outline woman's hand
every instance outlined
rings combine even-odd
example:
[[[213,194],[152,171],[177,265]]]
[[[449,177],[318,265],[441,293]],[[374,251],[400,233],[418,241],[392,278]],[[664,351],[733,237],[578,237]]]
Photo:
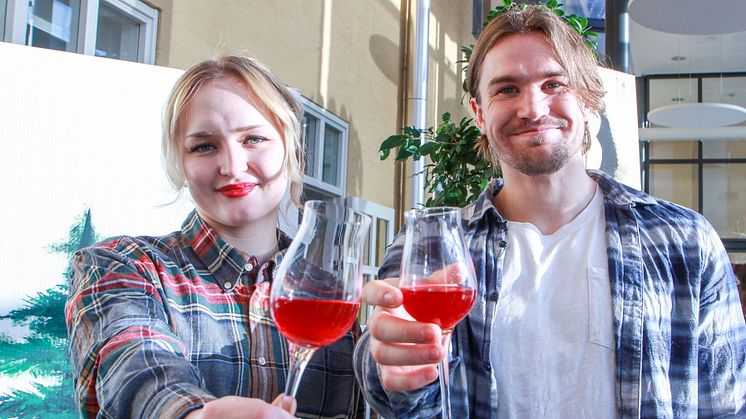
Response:
[[[208,402],[203,407],[188,414],[184,419],[200,419],[223,418],[228,419],[237,418],[288,419],[294,418],[294,414],[297,406],[295,399],[290,396],[280,394],[270,405],[263,400],[234,396],[228,396]]]
[[[437,363],[448,353],[441,343],[441,330],[436,324],[416,322],[401,306],[403,296],[397,285],[398,279],[390,278],[383,280],[371,281],[363,288],[362,299],[366,303],[377,306],[368,321],[367,328],[370,334],[370,352],[374,360],[379,364],[381,381],[385,389],[393,391],[406,391],[418,389],[438,379]]]

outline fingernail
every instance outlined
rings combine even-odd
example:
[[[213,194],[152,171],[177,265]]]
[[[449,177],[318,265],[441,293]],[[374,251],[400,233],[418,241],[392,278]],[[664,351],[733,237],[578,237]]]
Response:
[[[436,340],[435,339],[435,334],[430,328],[426,328],[420,331],[421,337],[424,342],[428,342]]]
[[[439,349],[435,348],[430,350],[429,351],[428,356],[430,357],[428,358],[435,361],[440,360],[441,356]]]
[[[384,303],[389,306],[393,304],[394,297],[393,296],[390,292],[386,292],[388,293],[385,293],[383,299],[384,299]]]

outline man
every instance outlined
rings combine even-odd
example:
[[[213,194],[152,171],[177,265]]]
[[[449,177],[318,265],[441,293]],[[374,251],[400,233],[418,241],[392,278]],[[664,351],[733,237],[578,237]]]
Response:
[[[475,203],[463,209],[463,225],[481,288],[473,310],[454,330],[450,356],[440,342],[440,330],[436,325],[414,322],[400,306],[402,296],[396,285],[404,237],[399,236],[387,254],[378,276],[391,279],[369,283],[362,294],[365,301],[378,307],[368,323],[368,331],[356,348],[356,372],[371,405],[385,417],[433,417],[441,412],[436,363],[449,355],[452,417],[489,418],[729,417],[746,415],[746,328],[740,309],[735,279],[722,243],[712,227],[697,213],[621,185],[603,173],[585,170],[584,157],[590,142],[587,120],[603,111],[603,91],[592,54],[572,28],[542,5],[523,8],[516,7],[492,21],[482,33],[472,54],[468,77],[472,108],[484,137],[480,146],[486,157],[499,161],[505,179],[493,181]]]

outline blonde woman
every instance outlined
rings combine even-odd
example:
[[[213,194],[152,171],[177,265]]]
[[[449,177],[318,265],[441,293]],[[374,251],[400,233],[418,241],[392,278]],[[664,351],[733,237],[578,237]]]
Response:
[[[115,237],[76,254],[75,274],[66,308],[74,381],[82,415],[112,417],[280,417],[358,417],[363,402],[352,372],[351,356],[357,335],[356,327],[335,343],[319,350],[306,368],[297,401],[282,394],[288,365],[287,345],[270,316],[268,300],[273,273],[290,241],[277,227],[281,203],[288,189],[296,206],[302,189],[303,161],[299,122],[304,111],[288,89],[265,67],[254,60],[236,56],[227,56],[194,65],[178,80],[170,96],[164,116],[162,150],[167,176],[177,192],[187,189],[196,206],[178,231],[162,237]]]

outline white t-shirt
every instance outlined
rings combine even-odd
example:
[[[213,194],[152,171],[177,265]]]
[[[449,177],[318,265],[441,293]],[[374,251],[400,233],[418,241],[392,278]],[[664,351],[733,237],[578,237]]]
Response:
[[[503,279],[492,330],[491,361],[497,384],[499,418],[617,418],[615,383],[615,361],[613,323],[605,230],[605,219],[602,193],[598,187],[592,201],[575,219],[550,235],[543,235],[533,224],[508,221],[507,243]]]

